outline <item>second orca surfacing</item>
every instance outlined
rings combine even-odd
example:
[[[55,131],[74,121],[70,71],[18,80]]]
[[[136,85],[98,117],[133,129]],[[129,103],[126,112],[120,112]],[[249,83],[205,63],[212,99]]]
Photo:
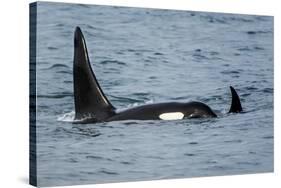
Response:
[[[99,84],[91,67],[84,37],[80,28],[76,27],[74,38],[74,67],[73,71],[74,81],[74,91],[75,113],[75,121],[81,123],[91,123],[115,121],[126,120],[174,120],[188,118],[205,118],[218,117],[209,106],[201,102],[190,102],[184,103],[172,102],[149,104],[135,107],[120,112],[116,112],[116,108],[112,105],[103,92]],[[229,113],[238,113],[242,111],[242,108],[239,97],[234,88],[230,86],[232,97],[232,101]]]

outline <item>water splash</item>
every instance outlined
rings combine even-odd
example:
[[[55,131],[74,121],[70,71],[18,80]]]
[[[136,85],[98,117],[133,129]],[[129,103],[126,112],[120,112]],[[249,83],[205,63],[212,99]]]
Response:
[[[75,120],[75,111],[70,111],[72,112],[68,112],[61,115],[57,118],[57,121],[66,122],[75,123],[79,123],[84,122],[90,119],[93,119],[93,116],[91,115],[87,116],[86,114],[83,118],[77,120],[76,118]],[[154,103],[154,100],[152,99],[149,100],[142,103],[138,103],[136,102],[128,105],[127,107],[123,108],[119,108],[115,111],[117,111],[117,113],[130,108],[138,106],[147,104],[151,104]]]
[[[83,115],[83,117],[79,119],[75,119],[75,113],[76,112],[73,111],[63,114],[57,118],[57,121],[67,122],[74,123],[78,123],[76,124],[83,123],[81,124],[86,123],[92,123],[97,122],[97,121],[93,115],[91,114],[87,114]]]
[[[75,118],[75,113],[76,112],[73,111],[63,114],[57,118],[57,121],[68,122],[72,122],[76,121]]]

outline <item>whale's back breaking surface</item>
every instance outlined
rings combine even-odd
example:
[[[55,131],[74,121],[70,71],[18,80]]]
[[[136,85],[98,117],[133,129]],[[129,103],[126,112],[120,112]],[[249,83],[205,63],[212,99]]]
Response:
[[[176,102],[152,104],[140,106],[117,113],[116,113],[115,109],[102,90],[91,67],[87,48],[85,39],[80,28],[76,26],[74,37],[74,52],[73,69],[74,91],[75,113],[75,120],[84,119],[85,123],[124,120],[173,120],[187,118],[195,118],[218,117],[209,106],[201,102],[178,103]],[[229,112],[241,112],[242,109],[239,97],[237,93],[233,87],[230,87],[232,96],[232,103]]]
[[[216,114],[212,111],[210,107],[209,107],[203,103],[199,102],[180,103],[174,102],[169,102],[165,103],[160,103],[144,105],[128,109],[118,113],[107,120],[107,121],[128,120],[163,120],[173,120],[187,118],[199,118],[212,117],[216,117]]]

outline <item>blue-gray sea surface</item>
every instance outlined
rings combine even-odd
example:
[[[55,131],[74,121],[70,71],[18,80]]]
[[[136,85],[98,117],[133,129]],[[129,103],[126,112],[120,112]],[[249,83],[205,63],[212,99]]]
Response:
[[[45,186],[83,184],[194,177],[269,172],[273,172],[273,17],[167,10],[163,10],[49,3],[39,2],[38,6],[37,27],[37,160],[38,186]],[[218,118],[208,119],[189,119],[170,121],[122,121],[92,124],[73,124],[74,108],[73,85],[73,34],[76,26],[80,26],[86,39],[92,67],[104,92],[115,107],[121,110],[142,104],[175,101],[179,102],[200,101],[205,103],[220,114]],[[244,114],[227,114],[231,101],[229,85],[235,87],[241,98]]]

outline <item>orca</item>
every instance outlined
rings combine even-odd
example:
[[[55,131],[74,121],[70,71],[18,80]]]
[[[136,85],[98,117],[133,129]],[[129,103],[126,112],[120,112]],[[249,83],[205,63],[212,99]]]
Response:
[[[75,121],[82,123],[91,123],[115,121],[128,120],[174,120],[188,118],[206,118],[217,117],[213,110],[207,105],[201,102],[190,102],[184,103],[174,102],[170,102],[151,104],[142,105],[118,112],[114,106],[110,102],[105,95],[101,88],[91,67],[89,58],[85,39],[80,28],[76,26],[74,37],[74,48],[73,73],[74,87]],[[237,113],[242,112],[242,108],[238,94],[232,86],[230,86],[232,97],[232,101],[229,113]]]

